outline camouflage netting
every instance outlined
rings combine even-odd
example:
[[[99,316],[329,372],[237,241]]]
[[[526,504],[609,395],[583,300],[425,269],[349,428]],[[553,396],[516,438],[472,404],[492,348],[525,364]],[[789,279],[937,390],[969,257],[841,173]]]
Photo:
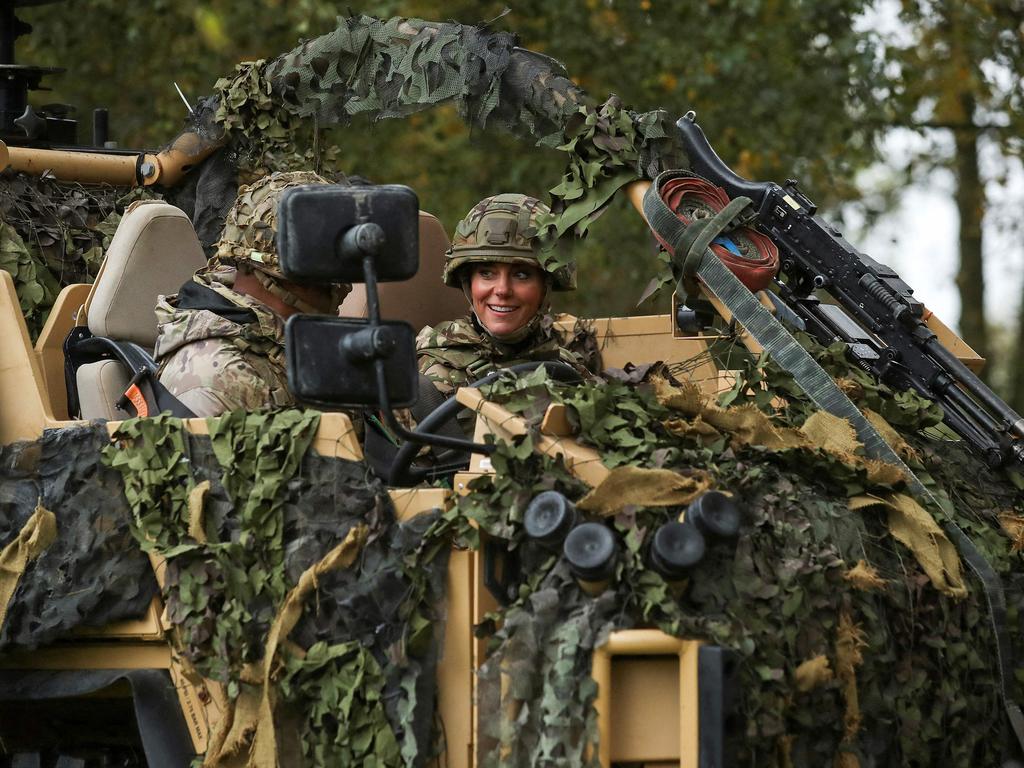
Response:
[[[493,458],[496,474],[477,479],[448,518],[472,544],[478,535],[469,520],[519,553],[524,576],[516,602],[493,617],[492,654],[481,674],[484,735],[494,741],[486,764],[508,766],[595,765],[594,687],[589,677],[592,647],[610,630],[652,624],[676,636],[701,638],[731,649],[737,656],[736,707],[727,736],[728,765],[955,766],[997,765],[1012,741],[999,697],[994,650],[984,595],[934,521],[951,514],[998,571],[1007,587],[1010,633],[1019,642],[1024,580],[1020,571],[1024,507],[1018,488],[937,434],[935,406],[909,393],[894,395],[845,363],[839,350],[816,348],[815,355],[862,407],[886,416],[889,437],[945,508],[923,510],[902,493],[902,478],[889,467],[862,458],[849,424],[816,412],[785,373],[764,360],[749,359],[735,387],[714,404],[691,385],[673,385],[670,370],[647,367],[576,387],[555,384],[541,372],[493,386],[490,397],[537,424],[547,402],[565,402],[586,444],[596,447],[633,497],[592,492],[553,460],[534,453],[529,435],[499,449]],[[646,562],[649,537],[662,522],[677,518],[685,506],[658,501],[649,490],[668,471],[691,496],[706,484],[734,493],[744,513],[739,542],[713,544],[680,597]],[[554,488],[564,493],[591,517],[608,519],[624,547],[612,588],[596,599],[584,595],[561,561],[528,541],[522,533],[522,512],[535,493]]]
[[[434,730],[435,670],[441,637],[440,611],[449,545],[444,535],[425,535],[437,519],[431,513],[399,525],[384,489],[363,464],[321,457],[307,450],[320,417],[312,412],[285,411],[270,415],[235,413],[210,421],[210,438],[186,435],[180,421],[166,417],[125,422],[114,436],[118,443],[107,450],[108,461],[123,473],[139,545],[167,559],[164,593],[169,617],[176,627],[176,644],[196,673],[225,684],[233,706],[205,755],[205,765],[215,765],[240,750],[251,750],[251,765],[285,765],[421,766],[437,749]]]
[[[7,171],[0,174],[0,268],[11,273],[31,336],[35,337],[45,322],[48,312],[61,288],[70,284],[92,282],[124,210],[134,199],[153,196],[147,191],[99,185],[85,186],[73,183],[59,182],[51,178],[36,178]]]
[[[158,590],[147,558],[135,545],[128,524],[128,507],[122,495],[120,476],[102,464],[100,450],[109,442],[106,430],[99,426],[48,431],[40,440],[0,447],[0,551],[15,538],[34,514],[37,504],[55,515],[56,538],[26,565],[0,627],[0,651],[48,644],[80,626],[100,626],[121,619],[142,616]]]
[[[296,150],[302,128],[344,125],[357,115],[375,120],[400,117],[453,101],[471,129],[499,128],[544,147],[568,153],[568,168],[560,184],[552,190],[553,228],[556,234],[582,236],[605,208],[615,191],[627,182],[686,164],[667,113],[657,110],[640,114],[626,109],[614,95],[600,106],[569,78],[562,65],[550,57],[519,48],[514,34],[453,23],[436,23],[415,19],[356,16],[339,19],[337,30],[308,41],[275,59],[239,63],[233,76],[216,82],[216,94],[201,101],[189,127],[205,136],[225,135],[233,162],[277,169],[296,162],[309,169],[317,160]],[[228,202],[210,195],[195,198],[196,218],[224,209]],[[213,189],[232,172],[227,163],[216,173],[202,171],[199,184]]]

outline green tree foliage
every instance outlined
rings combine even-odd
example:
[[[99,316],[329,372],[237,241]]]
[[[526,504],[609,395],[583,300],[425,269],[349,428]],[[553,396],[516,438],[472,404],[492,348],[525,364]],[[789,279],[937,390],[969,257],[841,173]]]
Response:
[[[482,23],[517,32],[523,46],[553,55],[565,64],[570,75],[600,102],[612,91],[637,111],[663,107],[675,115],[693,109],[722,157],[748,178],[782,179],[797,175],[824,205],[856,196],[854,172],[875,158],[874,134],[880,124],[871,89],[880,67],[872,36],[852,23],[868,0],[829,0],[812,4],[790,0],[715,0],[707,3],[595,0],[567,3],[522,0],[505,16],[503,2],[394,1],[350,4],[351,12]],[[213,83],[241,60],[272,57],[293,47],[300,37],[311,37],[333,29],[337,9],[311,0],[260,0],[245,4],[221,0],[158,0],[148,3],[74,1],[20,10],[36,31],[18,45],[19,62],[67,67],[50,99],[77,104],[82,117],[94,106],[110,107],[113,136],[125,146],[159,147],[176,133],[185,109],[171,85],[175,81],[192,100],[212,92]],[[510,136],[468,132],[453,109],[442,108],[404,120],[356,124],[324,135],[322,145],[334,147],[336,167],[377,181],[407,183],[417,190],[424,208],[436,213],[449,228],[479,198],[501,191],[523,191],[543,198],[564,171],[561,153],[530,150]],[[579,250],[582,289],[559,308],[587,315],[629,314],[655,269],[654,246],[642,222],[625,200],[618,200]]]
[[[980,168],[979,154],[987,149],[1003,163],[996,173],[1005,173],[1007,160],[1021,157],[1024,122],[1024,94],[1020,86],[1024,71],[1024,4],[1017,0],[902,0],[898,4],[899,30],[880,52],[889,63],[887,88],[882,94],[891,124],[908,127],[933,140],[929,149],[911,160],[907,171],[912,173],[947,167],[955,179],[954,196],[960,219],[958,288],[961,301],[960,332],[983,357],[990,353],[984,305],[985,290],[983,268],[984,238],[983,224],[989,205],[985,179]],[[1024,376],[1017,375],[1017,407],[1024,405]],[[1024,333],[1019,342],[1024,347]]]

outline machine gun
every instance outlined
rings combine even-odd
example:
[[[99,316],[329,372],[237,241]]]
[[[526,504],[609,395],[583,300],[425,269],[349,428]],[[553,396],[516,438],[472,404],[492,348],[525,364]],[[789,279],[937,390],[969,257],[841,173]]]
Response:
[[[1024,467],[1024,420],[943,345],[926,323],[925,307],[894,270],[862,253],[845,240],[840,231],[816,214],[816,207],[790,179],[782,186],[772,182],[751,182],[734,173],[715,153],[691,111],[676,123],[693,171],[723,188],[732,199],[743,195],[753,201],[751,225],[772,238],[779,250],[781,264],[774,291],[817,340],[826,345],[842,340],[852,361],[896,390],[911,389],[941,405],[945,423],[992,467]]]
[[[109,141],[109,117],[106,109],[95,110],[93,116],[93,139],[91,147],[78,144],[78,121],[72,118],[73,108],[68,105],[52,104],[35,109],[28,101],[28,92],[35,90],[48,90],[40,83],[45,76],[62,73],[64,69],[16,64],[14,58],[15,40],[32,28],[15,15],[16,8],[23,5],[37,5],[57,0],[0,0],[0,170],[9,167],[14,171],[35,175],[49,173],[58,179],[83,183],[104,183],[127,186],[173,186],[180,183],[186,172],[223,145],[223,137],[202,135],[191,128],[181,131],[168,146],[158,152],[118,149]]]

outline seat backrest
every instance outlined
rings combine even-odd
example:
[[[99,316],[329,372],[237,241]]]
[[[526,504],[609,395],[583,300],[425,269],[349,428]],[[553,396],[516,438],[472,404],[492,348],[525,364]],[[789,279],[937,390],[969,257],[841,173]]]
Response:
[[[92,335],[133,342],[148,350],[153,348],[158,334],[154,309],[158,296],[172,294],[198,269],[206,263],[206,258],[189,218],[182,210],[162,201],[151,200],[135,202],[126,211],[115,233],[85,305],[87,324]]]
[[[162,201],[149,200],[135,202],[127,209],[115,233],[85,304],[86,323],[92,335],[131,342],[151,351],[157,338],[157,325],[154,310],[158,296],[174,294],[192,274],[206,263],[206,258],[190,220],[183,211]],[[123,365],[111,359],[81,365],[76,374],[81,419],[122,419],[126,414],[113,406],[128,386],[130,374]]]
[[[391,320],[402,320],[411,324],[416,331],[427,325],[433,326],[440,322],[460,317],[467,313],[467,301],[461,290],[448,287],[441,282],[445,254],[449,246],[449,240],[439,220],[431,214],[421,211],[419,217],[420,262],[418,272],[411,279],[400,282],[382,282],[377,285],[382,317]],[[365,285],[356,284],[341,306],[341,315],[348,317],[367,317],[367,307]]]

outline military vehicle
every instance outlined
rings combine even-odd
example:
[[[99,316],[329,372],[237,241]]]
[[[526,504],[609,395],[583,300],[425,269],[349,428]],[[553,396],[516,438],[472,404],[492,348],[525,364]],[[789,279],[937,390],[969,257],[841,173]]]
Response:
[[[550,61],[476,28],[360,17],[270,63],[239,70],[281,85],[259,110],[283,124],[308,114],[313,92],[332,92],[317,61],[331,45],[361,53],[349,81],[364,104],[372,101],[378,53],[400,69],[395,40],[422,51],[426,62],[484,61],[464,100],[500,93],[501,103],[565,130],[565,115],[581,114],[596,126],[569,161],[583,205],[555,205],[559,235],[590,219],[617,189],[633,199],[675,258],[673,312],[660,316],[557,320],[568,335],[580,329],[597,343],[603,377],[571,382],[556,365],[486,377],[421,419],[415,435],[393,421],[392,408],[417,404],[411,331],[465,312],[462,292],[439,285],[447,234],[407,188],[366,186],[297,190],[286,199],[278,245],[290,274],[356,282],[338,318],[299,316],[288,324],[289,383],[300,400],[322,409],[201,419],[146,414],[156,295],[174,292],[205,261],[203,227],[225,200],[202,192],[223,177],[217,147],[264,140],[243,97],[212,128],[192,123],[165,153],[137,153],[121,183],[170,187],[165,158],[187,156],[188,212],[157,198],[133,203],[119,220],[94,282],[63,286],[33,342],[13,276],[0,271],[0,749],[11,765],[447,765],[988,765],[1014,758],[1021,538],[1024,522],[1017,469],[1019,437],[966,376],[942,389],[959,403],[942,410],[915,388],[909,347],[887,383],[869,372],[897,344],[885,335],[909,330],[971,370],[983,362],[933,315],[910,305],[911,295],[877,263],[858,272],[883,280],[850,320],[826,283],[801,289],[799,253],[785,238],[813,234],[813,205],[791,188],[753,189],[723,175],[728,198],[781,199],[787,225],[755,224],[791,250],[777,283],[761,283],[750,311],[710,275],[705,247],[744,244],[734,210],[695,247],[669,232],[650,201],[671,198],[662,170],[703,162],[712,176],[711,155],[655,113],[632,114],[613,101],[596,107]],[[407,444],[370,461],[350,417],[355,408],[377,413]],[[442,425],[460,406],[477,412],[474,441],[445,440]],[[416,466],[419,445],[441,442],[471,454],[467,459]],[[34,168],[52,168],[71,151],[28,148]],[[588,151],[614,146],[586,179],[572,169]],[[830,384],[861,407],[893,457],[843,404]],[[901,319],[875,330],[870,296]],[[413,108],[398,90],[380,111]],[[809,386],[799,368],[831,374]],[[797,341],[774,318],[809,332]],[[548,98],[525,98],[537,81]]]

